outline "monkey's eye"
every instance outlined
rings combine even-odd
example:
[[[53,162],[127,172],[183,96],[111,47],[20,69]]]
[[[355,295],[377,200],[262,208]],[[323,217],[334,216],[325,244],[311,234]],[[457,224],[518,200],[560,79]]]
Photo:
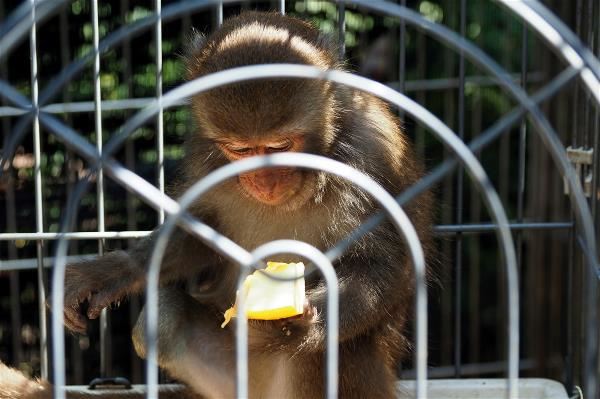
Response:
[[[266,148],[268,152],[283,152],[289,150],[292,146],[292,141],[290,140],[285,140],[285,141],[277,143],[273,143],[269,144]]]
[[[226,146],[225,148],[230,152],[240,155],[244,155],[249,153],[251,150],[251,148],[247,147],[238,147]]]

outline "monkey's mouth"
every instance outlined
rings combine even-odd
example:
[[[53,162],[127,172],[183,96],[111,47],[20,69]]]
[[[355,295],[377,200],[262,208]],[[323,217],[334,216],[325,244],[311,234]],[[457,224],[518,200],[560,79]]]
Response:
[[[287,182],[283,180],[274,184],[267,186],[257,184],[250,178],[238,177],[238,184],[244,196],[254,202],[271,207],[278,207],[282,210],[287,210],[296,209],[300,203],[304,203],[306,199],[302,194],[306,178],[303,172],[295,171],[290,174],[291,181]],[[297,201],[299,196],[303,197],[301,201]]]
[[[264,205],[273,206],[279,206],[284,204],[292,199],[299,191],[299,189],[288,189],[284,191],[273,190],[267,191],[260,191],[260,192],[249,190],[241,183],[243,194],[254,201]]]

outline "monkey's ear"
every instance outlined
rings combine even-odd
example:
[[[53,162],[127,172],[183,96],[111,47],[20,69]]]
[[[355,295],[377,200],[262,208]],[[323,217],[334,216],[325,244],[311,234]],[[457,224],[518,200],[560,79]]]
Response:
[[[194,61],[197,55],[201,48],[203,48],[206,43],[207,39],[206,35],[200,32],[196,29],[192,28],[191,32],[186,37],[182,56],[184,60],[188,79],[192,79],[196,75],[194,65]]]

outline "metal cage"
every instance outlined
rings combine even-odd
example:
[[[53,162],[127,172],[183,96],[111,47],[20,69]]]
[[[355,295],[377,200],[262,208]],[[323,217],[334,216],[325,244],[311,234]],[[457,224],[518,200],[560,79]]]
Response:
[[[592,0],[577,0],[575,14],[577,35],[539,1],[494,0],[489,3],[511,17],[521,27],[520,72],[516,75],[467,36],[467,0],[456,1],[456,30],[426,14],[432,2],[346,0],[329,3],[336,11],[335,31],[344,43],[348,16],[373,15],[393,21],[397,79],[383,83],[354,74],[337,71],[324,72],[308,66],[280,64],[250,66],[224,71],[163,90],[163,28],[174,21],[181,22],[181,31],[190,30],[192,15],[205,13],[216,27],[237,1],[155,1],[146,13],[125,14],[121,24],[100,30],[99,1],[27,0],[0,14],[0,96],[4,102],[0,109],[4,139],[1,160],[6,208],[0,265],[11,291],[0,294],[9,301],[13,359],[20,360],[21,319],[19,273],[34,268],[39,326],[39,372],[54,383],[55,397],[64,397],[67,384],[65,346],[62,312],[64,268],[72,257],[68,244],[82,240],[98,241],[97,253],[102,255],[106,240],[125,240],[149,235],[150,229],[136,229],[134,196],[157,210],[157,223],[166,223],[151,258],[147,295],[148,337],[156,337],[158,270],[168,236],[177,223],[247,271],[257,262],[280,252],[303,255],[321,270],[330,288],[327,367],[327,397],[337,396],[337,284],[331,263],[342,255],[351,242],[382,223],[385,214],[374,215],[348,238],[323,253],[301,242],[276,240],[250,252],[184,211],[194,200],[225,179],[259,167],[294,166],[317,169],[343,177],[370,193],[390,217],[406,242],[415,268],[416,290],[413,369],[401,375],[415,379],[415,397],[427,398],[428,376],[458,377],[468,375],[469,363],[464,361],[463,268],[465,248],[478,247],[482,242],[467,243],[468,237],[494,234],[494,257],[504,279],[498,306],[503,313],[496,328],[505,336],[496,364],[487,363],[493,374],[504,376],[505,397],[519,398],[519,376],[530,360],[520,352],[519,335],[524,333],[520,296],[527,299],[530,292],[523,285],[523,264],[536,253],[526,245],[526,235],[558,230],[562,234],[569,263],[563,292],[566,301],[560,378],[570,395],[581,389],[588,398],[598,398],[600,370],[598,340],[598,280],[600,276],[597,245],[598,160],[594,155],[600,134],[600,63],[594,53],[600,54],[600,4]],[[272,77],[324,79],[369,92],[390,103],[401,115],[416,124],[424,155],[423,135],[427,134],[440,145],[442,157],[416,185],[402,193],[387,193],[371,179],[345,165],[306,154],[260,157],[230,164],[196,183],[178,202],[165,195],[165,116],[194,94],[229,83]],[[449,249],[447,284],[452,285],[453,304],[445,320],[450,323],[449,363],[428,368],[428,299],[422,250],[415,231],[401,207],[420,193],[446,181],[451,188],[452,209],[435,231],[450,238],[445,244]],[[102,61],[121,51],[125,81],[133,81],[131,41],[141,34],[153,35],[153,54],[144,63],[154,65],[153,97],[136,97],[131,83],[122,99],[102,99]],[[71,182],[59,214],[52,217],[61,223],[49,227],[45,219],[49,195],[44,189],[42,142],[59,141],[67,147],[70,161],[81,159],[78,179]],[[534,220],[526,214],[526,173],[536,177],[536,168],[550,164],[569,198],[561,220]],[[417,40],[427,37],[458,60],[458,76],[441,79],[407,79],[407,30],[414,30]],[[493,85],[511,104],[508,111],[469,139],[466,135],[468,89]],[[41,84],[38,66],[43,48],[38,33],[42,27],[58,20],[61,45],[60,68]],[[153,185],[136,167],[131,138],[152,122],[156,170]],[[119,230],[106,230],[105,192],[109,180],[128,190],[127,198],[128,224]],[[481,153],[499,141],[499,162],[510,162],[510,146],[501,140],[517,130],[514,180],[507,174],[497,184],[483,165]],[[70,54],[67,16],[83,4],[89,8],[89,46],[77,55]],[[18,222],[13,175],[23,169],[30,169],[32,184],[21,188],[33,199],[35,226],[21,227]],[[247,397],[247,327],[242,318],[237,331],[237,397]],[[452,92],[444,103],[455,107],[456,118],[443,118],[427,108],[424,92],[441,88]],[[98,374],[110,375],[109,317],[105,311],[100,320]],[[531,31],[555,63],[541,75],[529,70]],[[155,364],[156,344],[150,339],[145,383],[148,397],[157,397],[159,377]],[[97,189],[92,199],[97,208],[93,228],[84,229],[76,220],[93,181]],[[30,81],[26,86],[8,74],[12,62],[29,47]],[[66,87],[85,73],[92,82],[89,101],[71,101]],[[264,6],[281,12],[307,10],[319,1],[264,2]],[[545,105],[554,101],[572,108],[571,121],[558,121]],[[488,211],[490,222],[471,219],[463,207],[468,202]],[[20,259],[15,243],[35,242],[35,259]],[[82,133],[74,119],[82,113],[93,117],[93,130]],[[507,210],[506,186],[516,179],[514,209]],[[117,124],[102,126],[108,112],[126,111]],[[532,165],[532,135],[541,146],[534,151],[547,161]],[[53,309],[48,330],[45,303],[51,286]],[[469,64],[483,76],[466,76]],[[52,280],[46,282],[47,266],[52,267]],[[23,148],[31,148],[31,157],[24,156]],[[572,123],[571,132],[560,131]]]

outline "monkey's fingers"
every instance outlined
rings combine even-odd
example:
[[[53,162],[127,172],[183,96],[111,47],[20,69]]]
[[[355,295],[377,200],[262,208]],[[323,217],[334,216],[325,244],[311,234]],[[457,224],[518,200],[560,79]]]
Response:
[[[103,290],[95,294],[89,299],[89,303],[87,311],[87,315],[89,319],[95,319],[99,317],[102,310],[111,306],[115,304],[119,307],[120,302],[127,292],[127,288],[119,284],[118,286],[108,289]]]
[[[282,319],[283,322],[286,323],[290,322],[300,324],[311,324],[316,322],[318,318],[318,312],[317,308],[310,303],[307,298],[304,303],[303,309],[303,313],[296,316],[293,316],[286,319]]]
[[[317,307],[312,305],[308,298],[305,298],[303,309],[303,314],[299,316],[306,321],[311,323],[316,321],[318,317],[318,311]]]
[[[64,300],[63,313],[63,322],[67,329],[77,333],[84,334],[86,333],[87,322],[86,319],[82,313],[80,305],[82,301],[74,297],[67,295]],[[52,303],[49,296],[46,301],[46,305],[49,310],[53,311]]]
[[[75,307],[70,307],[68,306],[64,308],[63,316],[64,314],[64,323],[67,328],[72,331],[76,333],[82,334],[86,334],[87,326],[87,321],[85,317],[81,313],[79,306]]]

